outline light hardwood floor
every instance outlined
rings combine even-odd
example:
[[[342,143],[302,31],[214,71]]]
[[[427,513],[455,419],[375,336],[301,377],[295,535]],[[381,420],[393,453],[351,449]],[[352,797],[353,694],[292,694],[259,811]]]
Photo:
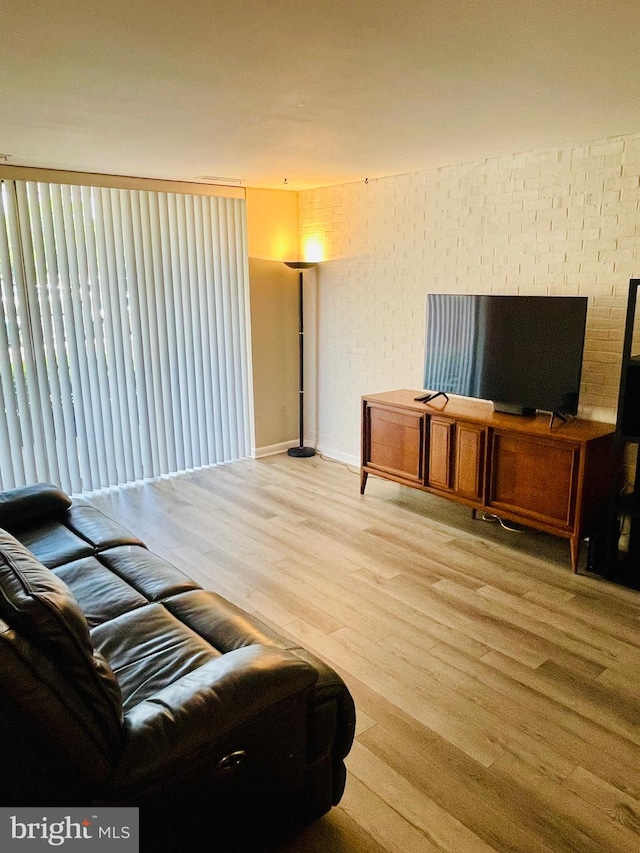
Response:
[[[355,698],[358,714],[357,737],[348,761],[349,776],[343,802],[284,848],[282,853],[491,853],[639,853],[640,841],[640,594],[597,578],[571,574],[568,542],[532,532],[514,533],[470,516],[469,509],[370,476],[365,495],[360,497],[357,471],[319,457],[301,460],[282,456],[246,461],[93,497],[92,502],[142,537],[149,546],[205,586],[211,587],[320,655],[341,673]]]

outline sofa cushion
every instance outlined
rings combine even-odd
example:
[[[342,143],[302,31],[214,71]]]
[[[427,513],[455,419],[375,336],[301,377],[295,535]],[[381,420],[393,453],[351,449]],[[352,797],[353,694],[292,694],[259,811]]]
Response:
[[[66,675],[83,699],[88,713],[98,719],[106,739],[112,746],[122,741],[122,714],[121,697],[117,681],[105,658],[93,649],[87,623],[78,604],[68,588],[60,579],[44,566],[18,541],[6,531],[0,529],[0,617],[44,651]]]
[[[144,543],[114,520],[106,516],[94,506],[81,501],[75,501],[68,511],[64,516],[64,524],[80,537],[91,544],[95,552],[100,552],[118,545],[138,545],[144,547]]]
[[[150,603],[144,607],[133,610],[98,626],[90,632],[96,648],[101,650],[110,663],[117,676],[122,693],[124,710],[129,709],[212,660],[221,655],[208,642],[169,613],[161,603]]]
[[[199,589],[168,597],[164,602],[169,611],[203,637],[222,653],[226,653],[236,649],[255,644],[290,649],[298,644],[287,640],[257,619],[216,593],[203,589]]]
[[[95,551],[94,547],[88,542],[77,535],[57,519],[44,520],[27,526],[17,526],[12,532],[19,541],[45,566],[50,569],[71,561],[92,555]]]
[[[80,606],[90,629],[127,612],[146,605],[148,600],[121,577],[112,571],[97,557],[91,556],[65,564],[52,570],[69,588]]]
[[[160,601],[168,596],[191,590],[200,589],[199,585],[174,566],[143,547],[132,545],[122,545],[108,550],[100,554],[100,559],[109,569],[128,583],[150,601]]]

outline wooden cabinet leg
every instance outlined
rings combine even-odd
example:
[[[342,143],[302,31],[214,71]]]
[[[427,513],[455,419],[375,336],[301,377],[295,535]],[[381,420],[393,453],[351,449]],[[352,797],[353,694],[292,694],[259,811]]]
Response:
[[[570,538],[571,560],[573,573],[578,573],[578,566],[580,550],[580,536],[575,535]]]
[[[360,486],[360,494],[364,494],[366,484],[368,475],[366,471],[361,471]]]

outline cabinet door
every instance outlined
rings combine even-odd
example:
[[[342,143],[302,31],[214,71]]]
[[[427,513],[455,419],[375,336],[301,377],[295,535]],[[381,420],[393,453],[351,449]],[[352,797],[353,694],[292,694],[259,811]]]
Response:
[[[454,491],[457,495],[473,500],[482,500],[483,480],[485,438],[486,430],[483,426],[461,422],[457,424],[455,442]]]
[[[483,477],[485,428],[481,425],[454,421],[450,419],[435,416],[430,418],[429,433],[429,456],[428,485],[470,500],[481,500]]]
[[[383,472],[422,484],[424,475],[424,416],[420,413],[371,405],[366,408],[365,443],[363,461],[367,467],[379,469]]]
[[[436,488],[450,491],[452,487],[452,468],[455,422],[446,418],[431,417],[429,427],[429,454],[428,485]]]
[[[496,430],[493,437],[492,451],[490,497],[489,504],[498,511],[502,508],[511,512],[520,512],[530,518],[568,530],[573,527],[576,488],[579,465],[579,446]]]

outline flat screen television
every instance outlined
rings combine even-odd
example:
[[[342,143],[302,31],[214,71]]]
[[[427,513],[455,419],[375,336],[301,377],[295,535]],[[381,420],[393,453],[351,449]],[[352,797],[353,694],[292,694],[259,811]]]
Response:
[[[532,416],[537,410],[565,415],[577,415],[582,365],[587,307],[587,297],[429,294],[427,298],[425,361],[423,388],[434,393],[448,393],[493,401],[495,411]]]

